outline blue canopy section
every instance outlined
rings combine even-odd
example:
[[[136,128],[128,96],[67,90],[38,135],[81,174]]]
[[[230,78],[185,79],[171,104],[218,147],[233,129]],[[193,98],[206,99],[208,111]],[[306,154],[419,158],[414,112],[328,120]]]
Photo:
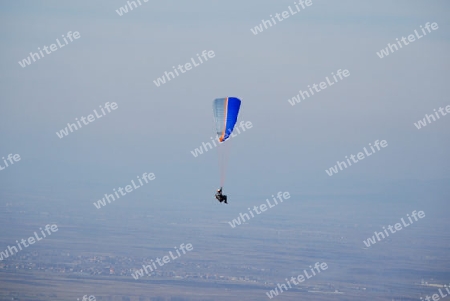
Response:
[[[241,100],[235,97],[228,97],[226,98],[219,98],[214,100],[213,105],[213,111],[215,120],[216,128],[216,132],[220,142],[227,140],[232,132],[236,123],[241,103]]]

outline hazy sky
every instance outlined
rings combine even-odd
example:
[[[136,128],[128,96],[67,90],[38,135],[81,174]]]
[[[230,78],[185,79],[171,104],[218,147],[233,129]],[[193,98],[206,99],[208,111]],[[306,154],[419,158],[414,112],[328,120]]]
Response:
[[[449,105],[450,4],[446,1],[316,1],[309,7],[257,35],[249,31],[272,14],[284,12],[293,1],[170,1],[149,1],[120,17],[116,12],[126,1],[12,1],[0,3],[0,68],[0,156],[19,153],[22,160],[0,172],[0,188],[7,192],[45,191],[49,194],[75,190],[85,191],[86,198],[79,201],[89,205],[100,196],[146,172],[155,172],[156,178],[144,193],[173,197],[185,193],[200,203],[211,197],[219,182],[216,148],[194,159],[190,152],[213,136],[212,101],[217,97],[235,96],[243,99],[239,119],[252,122],[253,128],[233,139],[225,192],[237,195],[257,194],[263,196],[279,191],[289,191],[293,194],[311,194],[362,191],[370,192],[390,183],[406,183],[404,187],[417,188],[416,181],[439,181],[438,189],[448,191],[450,140],[450,117],[444,117],[419,130],[412,124],[437,109]],[[319,83],[338,69],[349,69],[350,76],[293,107],[287,101],[309,85]],[[60,140],[55,133],[82,116],[86,116],[108,101],[118,103],[118,109]],[[215,57],[158,88],[152,82],[174,66],[187,63],[203,50],[214,50]],[[331,177],[324,172],[345,157],[359,152],[377,139],[387,141],[389,146]],[[438,22],[438,29],[382,59],[375,54],[397,38],[412,34],[427,22]],[[49,46],[70,31],[79,31],[80,38],[24,68],[17,63],[45,45]]]

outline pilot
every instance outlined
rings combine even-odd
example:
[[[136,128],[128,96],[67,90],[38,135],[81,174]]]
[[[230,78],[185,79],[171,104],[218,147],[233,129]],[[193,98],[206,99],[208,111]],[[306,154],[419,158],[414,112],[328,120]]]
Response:
[[[227,201],[227,196],[222,194],[222,187],[219,189],[218,189],[216,194],[215,195],[216,199],[220,202],[224,202],[224,203],[228,204]]]

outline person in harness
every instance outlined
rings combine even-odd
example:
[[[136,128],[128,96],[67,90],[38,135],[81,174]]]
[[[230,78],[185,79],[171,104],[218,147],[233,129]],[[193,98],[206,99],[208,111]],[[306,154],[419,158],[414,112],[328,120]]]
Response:
[[[222,187],[219,189],[218,189],[216,194],[215,195],[216,199],[220,202],[225,202],[223,203],[228,204],[227,201],[227,196],[222,194]]]

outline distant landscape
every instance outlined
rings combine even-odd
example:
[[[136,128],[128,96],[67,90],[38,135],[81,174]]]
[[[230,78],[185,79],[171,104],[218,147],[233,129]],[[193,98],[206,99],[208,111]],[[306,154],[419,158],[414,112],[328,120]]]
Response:
[[[87,210],[85,214],[76,216],[60,201],[18,196],[9,196],[12,201],[3,203],[1,227],[9,230],[2,238],[1,244],[5,245],[49,222],[56,223],[60,230],[48,238],[0,262],[0,274],[1,300],[76,300],[85,295],[92,295],[99,300],[265,300],[266,293],[288,278],[299,275],[305,269],[317,262],[327,262],[327,270],[280,294],[280,300],[297,300],[301,298],[317,300],[335,300],[333,296],[339,293],[339,300],[416,300],[424,294],[437,290],[431,284],[443,285],[450,275],[449,269],[450,255],[447,251],[450,240],[450,233],[441,230],[447,227],[448,220],[435,204],[415,200],[399,203],[392,203],[386,200],[360,197],[310,198],[296,196],[233,230],[227,222],[251,205],[261,203],[255,199],[233,199],[233,205],[224,208],[215,203],[204,205],[194,201],[187,212],[178,199],[159,205],[161,209],[157,215],[152,210],[153,205],[142,202],[115,204],[119,207],[109,211]],[[426,211],[426,218],[367,249],[362,241],[372,235],[374,231],[395,221],[412,209]],[[194,249],[160,268],[150,275],[136,280],[130,275],[147,260],[164,256],[181,242],[191,243]]]

